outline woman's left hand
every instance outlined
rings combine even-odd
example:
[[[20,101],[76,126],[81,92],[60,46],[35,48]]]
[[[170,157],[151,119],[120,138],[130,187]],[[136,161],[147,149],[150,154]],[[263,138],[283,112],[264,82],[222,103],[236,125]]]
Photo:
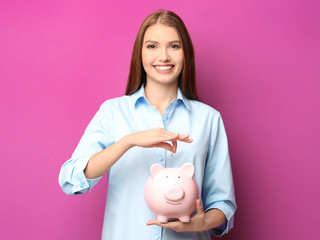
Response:
[[[157,225],[165,228],[169,228],[177,232],[190,231],[195,232],[200,231],[204,231],[210,229],[210,226],[208,229],[208,224],[207,224],[205,216],[206,214],[203,210],[202,204],[201,203],[199,199],[197,199],[196,202],[196,207],[197,213],[192,217],[190,222],[185,223],[178,221],[169,222],[165,223],[161,223],[157,220],[149,220],[147,223],[148,227],[150,225]]]

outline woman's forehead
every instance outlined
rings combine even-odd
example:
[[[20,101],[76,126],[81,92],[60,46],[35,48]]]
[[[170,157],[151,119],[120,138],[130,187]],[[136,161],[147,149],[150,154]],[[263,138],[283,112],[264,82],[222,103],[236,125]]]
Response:
[[[144,37],[144,42],[148,41],[163,42],[179,41],[180,39],[178,34],[176,30],[172,27],[158,23],[149,27],[146,31]]]

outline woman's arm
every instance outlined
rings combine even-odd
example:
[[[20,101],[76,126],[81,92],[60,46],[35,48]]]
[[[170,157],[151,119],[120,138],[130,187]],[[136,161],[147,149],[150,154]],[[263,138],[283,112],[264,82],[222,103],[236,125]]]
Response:
[[[188,134],[184,135],[175,134],[165,130],[162,128],[156,128],[150,130],[133,133],[126,136],[121,139],[117,142],[101,151],[93,155],[90,159],[84,171],[86,178],[93,179],[101,176],[107,171],[120,159],[123,154],[131,148],[135,146],[150,148],[151,147],[160,147],[175,153],[177,148],[177,141],[183,141],[181,142],[191,143],[193,139],[190,139]],[[165,141],[171,141],[173,145],[171,145]]]

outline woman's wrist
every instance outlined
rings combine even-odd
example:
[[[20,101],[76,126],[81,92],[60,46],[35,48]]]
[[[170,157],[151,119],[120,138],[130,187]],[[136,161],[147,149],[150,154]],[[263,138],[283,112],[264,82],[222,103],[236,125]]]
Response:
[[[118,141],[118,143],[123,145],[123,147],[126,151],[135,146],[136,146],[135,141],[134,143],[134,138],[133,134],[129,134],[125,136]]]
[[[220,226],[227,220],[224,214],[221,210],[217,209],[211,209],[205,213],[205,223],[207,230],[213,229],[218,227]]]

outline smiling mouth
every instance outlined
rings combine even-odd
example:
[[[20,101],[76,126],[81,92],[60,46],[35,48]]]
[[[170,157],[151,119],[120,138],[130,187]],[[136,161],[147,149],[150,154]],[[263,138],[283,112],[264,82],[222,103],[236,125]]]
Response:
[[[157,66],[153,66],[158,70],[163,71],[167,71],[172,69],[174,66],[175,65],[155,65]]]
[[[166,203],[173,205],[180,205],[181,203],[182,202],[178,203],[174,203],[167,201]]]
[[[174,66],[175,65],[154,65],[155,70],[160,73],[169,73],[173,70]]]

